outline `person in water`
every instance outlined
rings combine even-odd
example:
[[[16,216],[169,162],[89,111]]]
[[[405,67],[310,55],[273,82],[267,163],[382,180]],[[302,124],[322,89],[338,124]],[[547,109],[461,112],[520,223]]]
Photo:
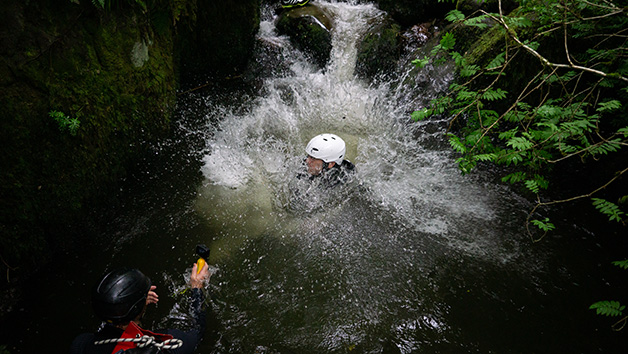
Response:
[[[192,329],[186,332],[176,329],[169,329],[153,332],[140,328],[140,322],[149,304],[157,304],[158,296],[149,278],[137,269],[121,268],[110,272],[103,276],[92,291],[92,304],[95,313],[107,323],[96,333],[84,333],[76,337],[71,346],[70,354],[82,354],[149,353],[160,352],[182,354],[193,353],[202,338],[206,325],[206,315],[203,309],[204,296],[202,288],[210,276],[207,264],[204,264],[201,270],[197,273],[197,265],[195,262],[190,276],[192,320],[190,324]],[[137,341],[142,336],[153,337],[153,342],[145,345]],[[121,341],[125,338],[135,341]],[[146,337],[145,341],[151,341]]]
[[[355,167],[349,160],[345,159],[346,147],[345,141],[335,134],[324,133],[316,136],[310,140],[305,149],[307,155],[305,162],[310,179],[323,178],[323,183],[329,186],[334,186],[345,183],[348,179],[350,174],[355,171]]]

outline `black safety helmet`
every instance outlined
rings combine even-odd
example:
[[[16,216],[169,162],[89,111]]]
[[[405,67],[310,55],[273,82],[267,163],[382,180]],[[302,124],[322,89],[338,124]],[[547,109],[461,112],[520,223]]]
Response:
[[[151,284],[150,279],[137,269],[122,268],[110,272],[103,277],[95,287],[92,294],[92,302],[95,313],[104,320],[117,323],[122,322],[128,322],[134,319],[141,313],[144,308],[146,300]]]

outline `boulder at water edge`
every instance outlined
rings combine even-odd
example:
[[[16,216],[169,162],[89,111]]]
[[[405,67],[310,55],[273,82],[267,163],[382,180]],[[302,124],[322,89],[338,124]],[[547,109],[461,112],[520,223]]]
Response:
[[[322,8],[313,3],[305,6],[282,11],[277,21],[276,26],[279,34],[284,34],[289,36],[293,44],[299,49],[311,57],[312,61],[322,68],[326,65],[329,59],[332,46],[331,39],[332,20],[330,14]]]

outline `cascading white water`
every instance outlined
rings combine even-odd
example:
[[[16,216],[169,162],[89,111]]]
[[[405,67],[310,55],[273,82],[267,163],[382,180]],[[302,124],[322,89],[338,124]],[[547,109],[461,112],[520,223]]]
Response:
[[[216,290],[225,305],[218,311],[226,327],[221,336],[231,343],[230,352],[258,347],[308,349],[312,352],[335,352],[359,345],[371,350],[382,344],[373,339],[385,332],[405,344],[394,344],[404,352],[411,352],[425,338],[448,341],[448,307],[436,294],[450,282],[440,270],[444,263],[459,265],[467,260],[520,270],[515,261],[520,258],[521,233],[504,234],[514,213],[519,223],[515,196],[460,174],[448,149],[442,147],[442,130],[427,134],[426,123],[411,123],[408,118],[418,101],[405,99],[410,88],[387,82],[372,86],[354,76],[357,43],[370,24],[384,14],[372,5],[316,2],[334,14],[333,51],[326,70],[318,70],[289,45],[288,38],[276,36],[271,18],[262,23],[260,37],[282,48],[282,59],[290,65],[291,75],[265,79],[262,95],[239,106],[213,106],[207,117],[220,123],[209,141],[203,169],[206,180],[199,192],[195,207],[215,232],[207,238],[219,268]],[[358,170],[352,182],[333,190],[322,190],[294,177],[303,170],[304,147],[311,137],[324,132],[335,133],[347,141],[347,156]],[[442,70],[429,87],[434,91],[444,90],[453,74]]]

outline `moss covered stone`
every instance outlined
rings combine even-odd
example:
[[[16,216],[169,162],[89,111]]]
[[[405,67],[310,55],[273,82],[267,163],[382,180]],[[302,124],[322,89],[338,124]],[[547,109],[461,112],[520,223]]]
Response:
[[[6,21],[1,24],[2,54],[0,96],[0,101],[5,113],[0,121],[1,159],[0,183],[2,190],[0,209],[0,254],[5,262],[13,266],[22,264],[30,258],[42,260],[40,251],[54,245],[54,250],[72,241],[72,225],[78,223],[83,212],[125,175],[126,167],[151,142],[170,131],[170,116],[175,104],[176,81],[173,54],[173,34],[167,31],[160,34],[153,30],[144,12],[133,7],[100,11],[90,3],[78,5],[71,2],[40,1],[34,2],[7,1]],[[80,124],[75,136],[62,129],[48,114],[53,109],[78,120]]]
[[[196,0],[136,2],[107,2],[104,10],[90,1],[31,1],[5,0],[0,15],[0,104],[4,110],[0,125],[0,185],[2,189],[0,200],[0,258],[14,269],[30,269],[29,260],[37,260],[38,265],[45,264],[46,250],[61,250],[76,240],[81,229],[75,228],[95,203],[106,203],[109,193],[125,175],[128,168],[152,143],[170,133],[170,122],[180,81],[180,63],[192,63],[220,74],[236,72],[244,68],[252,50],[259,22],[259,2],[255,0],[232,2],[200,2]],[[56,115],[80,123],[72,133],[48,114],[52,111],[60,112]]]
[[[499,80],[499,86],[510,92],[519,92],[542,67],[541,62],[536,58],[521,48],[511,38],[507,36],[504,29],[491,21],[488,28],[481,29],[460,24],[452,27],[450,31],[456,36],[456,50],[464,54],[467,61],[471,64],[483,68],[487,66],[496,56],[505,51],[506,47],[510,47],[509,55],[515,55],[515,47],[519,51],[517,60],[513,60],[509,65],[508,71]],[[513,25],[511,29],[516,32],[520,39],[524,40],[532,38],[535,34],[534,26],[530,27],[517,27]],[[550,47],[561,44],[551,37],[545,37],[543,46]],[[486,77],[482,80],[478,80],[473,84],[479,87],[486,85],[495,78],[491,77]],[[512,14],[517,16],[517,10]]]
[[[310,56],[319,67],[325,67],[329,60],[332,47],[331,39],[332,20],[331,15],[322,8],[313,4],[301,7],[293,8],[282,12],[277,20],[276,27],[279,33],[288,35],[296,47]]]
[[[401,36],[400,27],[391,17],[386,17],[380,22],[379,22],[370,29],[359,44],[356,65],[356,74],[362,77],[368,78],[372,78],[378,75],[389,75],[395,72],[401,51]]]

